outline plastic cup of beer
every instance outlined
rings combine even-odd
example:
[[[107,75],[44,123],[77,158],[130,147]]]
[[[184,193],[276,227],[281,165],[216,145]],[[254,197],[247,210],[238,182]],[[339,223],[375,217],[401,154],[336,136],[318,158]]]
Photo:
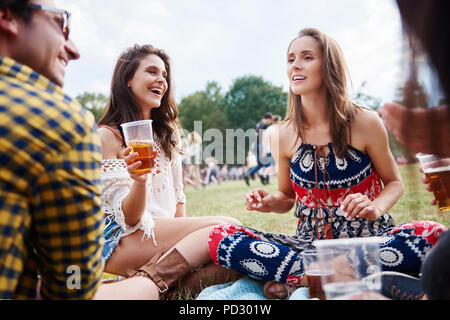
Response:
[[[308,286],[309,298],[317,298],[321,300],[325,300],[325,295],[324,291],[322,287],[322,277],[328,277],[332,276],[333,272],[332,270],[321,269],[319,262],[319,255],[317,250],[305,250],[301,252],[304,270],[304,274],[307,280]]]
[[[380,293],[381,287],[381,267],[379,255],[379,244],[383,238],[381,237],[364,237],[360,238],[353,238],[326,240],[317,240],[312,243],[318,250],[320,270],[329,270],[330,274],[321,276],[323,290],[325,294],[326,300],[343,300],[352,295],[369,291]]]
[[[441,157],[431,154],[418,153],[416,156],[419,161],[425,175],[430,182],[430,185],[437,203],[437,205],[440,211],[450,211],[450,158],[446,157]]]
[[[141,161],[141,165],[134,171],[137,173],[148,173],[153,169],[154,165],[153,140],[152,127],[152,120],[141,120],[121,124],[125,138],[125,142],[127,146],[132,148],[132,152],[138,152],[138,157],[134,158],[131,163],[133,163],[137,161]]]

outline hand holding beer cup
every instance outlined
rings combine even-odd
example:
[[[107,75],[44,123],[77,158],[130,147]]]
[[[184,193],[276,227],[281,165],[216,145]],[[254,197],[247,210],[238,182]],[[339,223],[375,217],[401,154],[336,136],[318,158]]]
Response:
[[[131,122],[121,124],[123,131],[127,147],[124,151],[125,160],[128,166],[128,170],[132,178],[136,180],[139,177],[148,173],[153,169],[155,156],[153,150],[152,120],[143,120]],[[145,178],[139,178],[139,180],[143,180]]]
[[[132,147],[128,147],[124,149],[122,154],[127,165],[127,169],[132,179],[139,183],[145,183],[147,179],[148,172],[136,171],[136,169],[140,167],[142,164],[142,162],[138,160],[137,161],[134,159],[138,158],[139,154],[137,152],[133,152]]]
[[[430,181],[426,176],[427,175],[423,175],[423,177],[421,179],[422,183],[426,185],[426,190],[429,192],[433,193],[433,192],[431,188]],[[432,205],[433,206],[437,204],[436,198],[432,197],[434,198],[430,201],[430,205]],[[422,173],[424,173],[424,172],[422,168],[423,167],[419,167],[419,171]]]
[[[446,211],[450,210],[450,158],[446,157],[441,157],[430,154],[419,153],[415,156],[419,159],[420,165],[420,170],[425,174],[425,178],[421,181],[427,185],[427,190],[433,192],[434,198],[431,203],[433,205],[437,204],[440,211]]]

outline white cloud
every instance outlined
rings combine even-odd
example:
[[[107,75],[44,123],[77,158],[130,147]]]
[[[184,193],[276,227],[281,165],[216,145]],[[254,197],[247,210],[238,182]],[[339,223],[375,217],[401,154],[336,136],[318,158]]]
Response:
[[[225,92],[233,79],[248,74],[260,75],[274,84],[287,88],[285,57],[288,44],[301,28],[316,27],[336,39],[343,49],[356,91],[363,81],[367,82],[365,93],[387,100],[391,98],[398,82],[397,78],[401,73],[401,38],[398,11],[393,0],[318,0],[313,2],[304,0],[238,0],[220,1],[198,0],[183,1],[169,0],[94,0],[55,0],[58,6],[69,9],[73,13],[72,37],[82,53],[82,58],[68,66],[66,91],[72,96],[87,91],[104,90],[107,95],[115,59],[125,48],[136,43],[150,43],[167,51],[172,60],[177,99],[204,88],[207,81],[212,80],[218,81]]]

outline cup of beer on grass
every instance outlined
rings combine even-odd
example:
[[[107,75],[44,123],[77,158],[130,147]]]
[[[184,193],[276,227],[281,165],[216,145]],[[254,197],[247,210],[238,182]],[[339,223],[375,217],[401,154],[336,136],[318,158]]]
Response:
[[[127,146],[132,148],[132,153],[137,152],[139,156],[132,160],[132,164],[133,163],[140,160],[141,164],[135,171],[137,173],[149,173],[153,169],[154,165],[153,140],[152,127],[152,120],[141,120],[121,124],[125,138],[125,142]]]
[[[440,157],[436,155],[430,154],[418,153],[416,156],[425,175],[429,181],[432,190],[435,198],[437,202],[437,205],[440,211],[450,211],[450,158],[446,157]]]
[[[325,294],[326,300],[345,300],[355,294],[360,294],[373,292],[380,293],[381,289],[381,263],[379,249],[379,244],[383,241],[382,237],[361,237],[356,238],[350,238],[326,240],[317,240],[312,243],[317,249],[319,257],[319,268],[322,270],[328,270],[328,274],[321,274],[322,287]]]
[[[334,271],[330,269],[322,269],[319,264],[319,255],[318,251],[314,250],[305,250],[301,252],[301,253],[304,270],[304,274],[307,280],[309,297],[312,298],[317,298],[321,300],[325,300],[325,294],[322,287],[322,277],[331,277]]]

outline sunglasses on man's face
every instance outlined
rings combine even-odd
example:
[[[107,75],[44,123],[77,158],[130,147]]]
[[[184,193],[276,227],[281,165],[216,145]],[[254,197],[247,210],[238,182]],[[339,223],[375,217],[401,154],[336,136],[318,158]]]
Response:
[[[70,27],[70,18],[71,14],[68,11],[51,7],[43,5],[35,4],[30,4],[29,6],[34,9],[39,10],[51,12],[59,14],[62,16],[61,25],[61,29],[67,41],[69,39]]]

